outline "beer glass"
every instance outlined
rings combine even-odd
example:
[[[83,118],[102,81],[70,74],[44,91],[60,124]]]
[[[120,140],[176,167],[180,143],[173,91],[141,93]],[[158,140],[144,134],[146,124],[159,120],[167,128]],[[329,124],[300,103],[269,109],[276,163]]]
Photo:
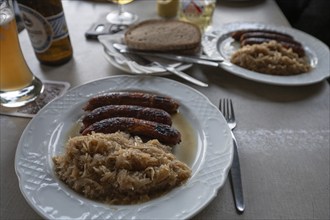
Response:
[[[181,0],[180,3],[179,16],[179,20],[190,22],[196,25],[200,28],[202,32],[208,29],[209,28],[212,21],[213,14],[216,6],[216,0]]]
[[[0,105],[7,107],[17,107],[25,105],[25,104],[34,100],[42,93],[44,87],[41,81],[33,75],[26,63],[21,50],[18,39],[18,35],[15,17],[13,10],[12,0],[0,0]]]
[[[127,4],[135,0],[108,0],[118,4],[118,10],[110,12],[107,16],[106,18],[108,22],[112,24],[123,25],[129,25],[133,23],[137,20],[138,16],[134,14],[126,11],[124,11],[124,4]]]

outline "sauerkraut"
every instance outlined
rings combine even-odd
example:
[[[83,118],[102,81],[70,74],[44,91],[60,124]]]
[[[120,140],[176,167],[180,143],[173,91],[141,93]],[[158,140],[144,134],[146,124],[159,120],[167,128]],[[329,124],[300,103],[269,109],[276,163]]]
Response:
[[[281,44],[274,41],[269,42],[260,44],[248,45],[244,46],[238,50],[233,54],[231,58],[231,62],[237,65],[247,69],[261,73],[275,75],[293,75],[308,72],[311,68],[307,61],[306,62],[306,57],[300,57],[290,49],[284,48]]]
[[[55,172],[61,180],[67,184],[72,189],[88,198],[106,202],[112,204],[132,204],[147,201],[151,199],[167,192],[173,188],[185,183],[191,175],[191,170],[186,164],[176,159],[175,155],[171,154],[171,148],[165,145],[160,144],[157,140],[152,140],[145,143],[138,137],[132,137],[128,134],[121,132],[110,134],[95,133],[85,136],[77,136],[68,140],[65,153],[63,155],[55,156],[53,160],[55,167]]]

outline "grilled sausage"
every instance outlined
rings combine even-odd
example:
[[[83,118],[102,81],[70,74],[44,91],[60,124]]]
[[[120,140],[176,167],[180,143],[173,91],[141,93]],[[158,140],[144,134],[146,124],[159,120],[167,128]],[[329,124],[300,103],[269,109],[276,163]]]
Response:
[[[109,105],[135,105],[139,106],[157,108],[162,109],[171,114],[176,113],[179,106],[178,102],[173,99],[169,97],[152,94],[145,93],[141,92],[113,92],[115,93],[110,93],[103,95],[97,96],[89,100],[87,104],[84,108],[84,110],[89,111],[102,106]]]
[[[259,32],[263,33],[274,34],[284,36],[288,38],[294,39],[293,38],[291,35],[284,33],[272,30],[255,29],[244,29],[246,30],[241,30],[235,31],[231,33],[231,37],[235,39],[236,41],[240,41],[241,36],[246,33]]]
[[[286,42],[280,41],[276,41],[279,43],[284,47],[288,49],[291,48],[293,52],[297,53],[300,57],[301,57],[305,56],[305,52],[302,46],[298,44]],[[263,38],[247,38],[241,42],[241,46],[257,44],[260,44],[271,41],[271,39]]]
[[[273,40],[281,42],[286,42],[300,45],[301,47],[301,44],[293,39],[292,37],[289,37],[285,35],[273,33],[266,33],[261,31],[255,32],[249,32],[242,34],[240,38],[240,42],[249,38],[264,38]]]
[[[93,132],[100,133],[113,133],[119,131],[127,132],[131,134],[149,138],[150,139],[157,139],[161,142],[168,145],[172,146],[177,144],[181,142],[181,136],[180,132],[171,126],[155,122],[148,121],[140,119],[123,117],[114,117],[116,118],[111,118],[96,122],[85,129],[82,133],[82,135],[86,135]]]
[[[92,111],[87,113],[82,119],[83,126],[82,130],[83,130],[95,122],[100,121],[107,118],[120,117],[129,117],[147,120],[169,125],[173,124],[172,122],[170,114],[163,110],[154,108],[145,107],[130,105],[108,105],[97,108]]]

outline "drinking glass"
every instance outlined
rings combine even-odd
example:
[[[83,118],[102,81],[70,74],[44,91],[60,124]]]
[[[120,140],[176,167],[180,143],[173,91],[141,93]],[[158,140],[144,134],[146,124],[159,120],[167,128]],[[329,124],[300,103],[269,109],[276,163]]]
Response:
[[[110,12],[107,16],[106,18],[108,22],[112,24],[123,25],[129,25],[133,23],[137,20],[138,16],[132,13],[125,11],[123,5],[131,2],[135,0],[108,0],[117,4],[118,6],[118,10]]]
[[[216,0],[181,0],[180,3],[179,16],[178,14],[179,20],[190,22],[196,25],[200,28],[202,32],[208,29],[209,28],[212,21],[213,14],[216,6]]]
[[[7,107],[17,107],[25,105],[25,104],[34,100],[42,93],[44,87],[41,81],[33,75],[26,63],[21,50],[18,38],[17,25],[16,27],[15,16],[13,10],[12,0],[0,0],[0,105]]]

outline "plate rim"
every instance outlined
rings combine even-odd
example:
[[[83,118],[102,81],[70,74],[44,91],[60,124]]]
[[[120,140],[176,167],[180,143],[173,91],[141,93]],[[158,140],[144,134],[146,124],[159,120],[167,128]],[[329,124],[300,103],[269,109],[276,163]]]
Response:
[[[317,65],[311,72],[296,75],[284,76],[280,76],[260,73],[245,69],[232,63],[225,58],[225,62],[220,67],[230,73],[237,76],[250,80],[267,84],[283,86],[303,86],[318,83],[330,77],[329,67],[330,69],[330,54],[329,49],[327,45],[313,36],[300,30],[290,27],[260,22],[243,22],[240,21],[236,22],[230,22],[225,24],[218,28],[214,28],[206,32],[202,41],[203,44],[210,43],[208,38],[212,38],[211,43],[216,50],[211,52],[213,56],[218,56],[222,57],[218,49],[219,41],[222,36],[239,29],[250,28],[259,28],[257,29],[265,28],[289,33],[298,40],[306,42],[307,39],[307,45],[305,47],[312,45],[316,45],[322,49],[309,48],[316,55],[319,62],[322,61],[322,69],[320,69],[319,63]],[[324,53],[326,56],[324,60],[323,54],[321,60],[319,56]],[[209,50],[204,52],[210,55]],[[312,79],[309,74],[314,74]]]
[[[52,216],[48,215],[34,205],[33,201],[28,196],[24,190],[23,186],[21,170],[18,166],[20,153],[22,150],[22,143],[28,132],[30,127],[39,119],[38,116],[42,115],[53,103],[61,100],[61,97],[47,104],[28,124],[24,130],[21,136],[17,146],[15,157],[15,172],[18,178],[20,191],[28,203],[37,213],[46,218],[52,218]],[[197,94],[204,99],[213,110],[217,109],[217,107],[213,105],[207,97],[200,92],[184,84],[177,82],[173,80],[160,77],[148,76],[133,76],[117,76],[107,77],[86,83],[82,85],[77,86],[68,91],[63,97],[70,94],[75,92],[77,89],[82,88],[89,85],[106,80],[110,80],[116,78],[154,78],[157,80],[166,81],[166,83],[174,83],[175,85],[179,85]],[[212,193],[208,196],[207,201],[202,204],[195,212],[191,213],[182,213],[182,216],[178,216],[181,218],[188,218],[193,216],[210,203],[216,195],[218,190],[223,186],[228,174],[233,158],[233,150],[232,146],[226,147],[229,148],[226,156],[230,156],[227,159],[227,166],[223,168],[222,178],[219,183],[216,187],[212,189]],[[219,111],[221,119],[220,119],[225,127],[224,133],[228,134],[227,140],[231,143],[226,143],[232,145],[232,142],[230,134],[230,129]],[[203,166],[205,166],[205,161],[203,161]],[[201,159],[205,160],[206,156]],[[93,201],[89,201],[90,203],[94,203]],[[200,169],[195,172],[200,172]],[[192,181],[191,179],[187,181]],[[178,190],[177,188],[173,190]],[[111,209],[110,207],[107,209]]]

